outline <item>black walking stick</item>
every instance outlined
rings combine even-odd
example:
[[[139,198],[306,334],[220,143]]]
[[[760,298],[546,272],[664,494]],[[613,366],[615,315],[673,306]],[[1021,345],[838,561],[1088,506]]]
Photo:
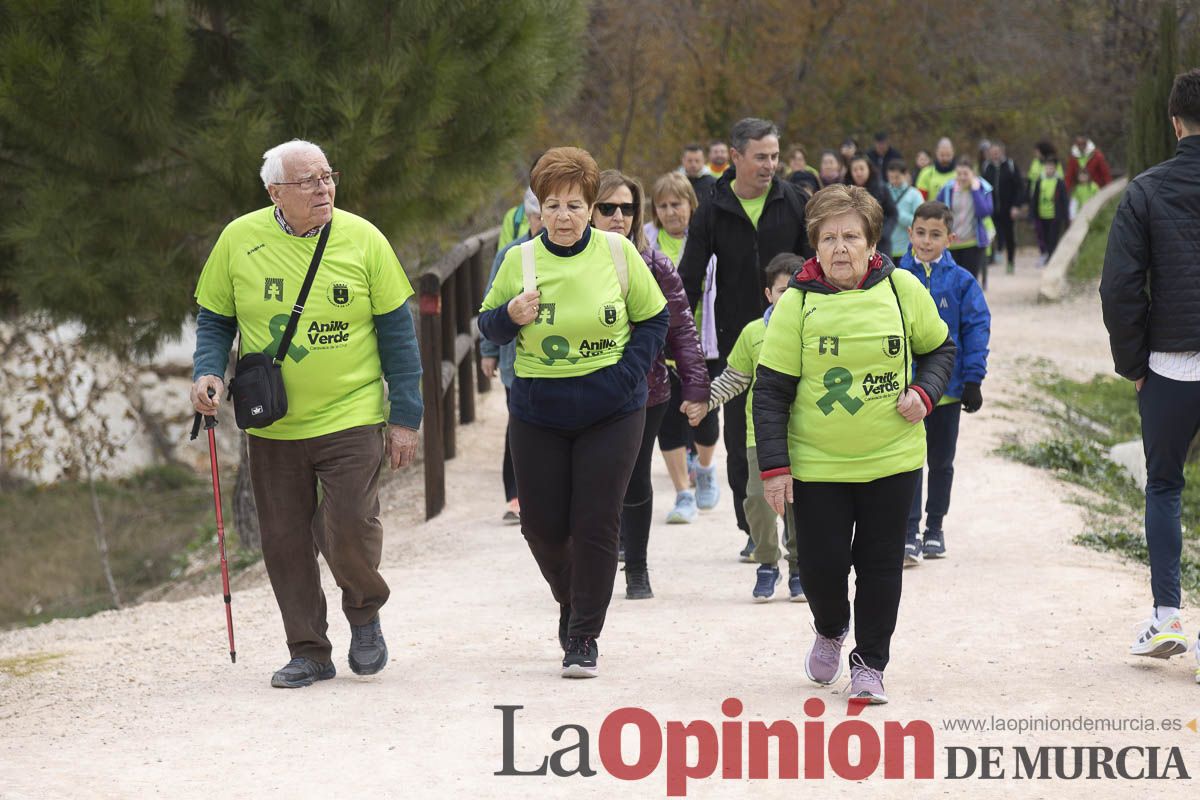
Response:
[[[224,530],[215,437],[215,428],[218,424],[215,416],[203,415],[204,426],[208,434],[212,480],[217,528],[221,573],[231,662],[236,663],[229,576],[224,544]],[[191,441],[197,438],[201,423],[202,416],[201,412],[196,412],[190,437]],[[215,396],[215,390],[209,387],[208,392],[209,399]]]

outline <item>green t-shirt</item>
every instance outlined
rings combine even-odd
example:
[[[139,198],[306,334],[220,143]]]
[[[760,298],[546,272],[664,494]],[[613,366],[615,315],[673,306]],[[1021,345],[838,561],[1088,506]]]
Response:
[[[947,173],[939,172],[935,165],[931,164],[922,169],[918,175],[914,185],[925,194],[926,199],[930,201],[936,200],[939,193],[944,185],[954,179],[956,175],[956,171],[952,169]]]
[[[731,182],[731,186],[743,209],[756,229],[764,207],[767,195],[770,191],[764,191],[759,197],[748,200],[743,198],[736,193],[736,179]]]
[[[669,234],[665,229],[659,229],[657,237],[657,243],[660,250],[671,260],[672,264],[678,266],[685,240],[682,238],[677,239]]]
[[[291,440],[312,438],[358,426],[383,423],[386,418],[382,372],[373,317],[394,311],[414,293],[387,238],[368,221],[344,210],[334,210],[332,231],[281,372],[288,397],[288,415],[268,427],[246,431],[261,438]],[[203,269],[195,294],[197,303],[215,313],[237,318],[241,353],[260,352],[275,353],[306,274],[318,239],[288,235],[276,223],[273,206],[234,219],[222,232]]]
[[[738,371],[751,376],[751,384],[747,391],[746,400],[746,448],[755,447],[755,441],[753,423],[753,389],[755,374],[767,326],[763,319],[756,319],[747,324],[740,333],[727,359],[727,365]]]
[[[575,256],[559,257],[547,250],[540,236],[533,241],[539,299],[539,317],[521,328],[516,340],[515,375],[525,378],[565,378],[585,375],[618,362],[629,339],[629,323],[649,319],[664,310],[667,304],[655,278],[630,240],[620,237],[628,270],[628,294],[623,300],[606,233],[592,229],[587,247]],[[485,311],[501,306],[523,292],[521,249],[521,245],[508,250],[480,310]]]
[[[1039,180],[1038,199],[1038,217],[1043,220],[1050,220],[1055,218],[1056,214],[1055,196],[1059,177],[1048,178],[1043,175]]]
[[[759,363],[774,370],[800,378],[788,425],[790,471],[797,480],[822,482],[865,482],[922,467],[926,452],[924,425],[907,423],[895,406],[905,384],[905,366],[912,363],[914,352],[928,353],[943,343],[949,332],[929,294],[913,274],[897,269],[890,274],[904,311],[907,345],[902,334],[900,308],[886,279],[870,288],[843,291],[828,295],[789,289],[777,303],[765,336]]]
[[[520,238],[529,232],[529,221],[524,212],[524,205],[520,204],[509,209],[502,218],[497,247],[497,252],[502,251],[507,244]],[[521,211],[522,217],[514,236],[514,224],[518,210]]]

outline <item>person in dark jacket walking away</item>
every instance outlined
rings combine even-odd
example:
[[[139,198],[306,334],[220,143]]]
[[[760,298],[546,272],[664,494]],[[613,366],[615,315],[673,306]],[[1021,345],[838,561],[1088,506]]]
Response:
[[[993,209],[992,218],[996,233],[992,248],[994,258],[998,260],[1003,250],[1007,253],[1007,273],[1015,272],[1015,256],[1016,250],[1015,223],[1025,202],[1026,196],[1024,181],[1013,160],[1007,157],[1005,145],[995,140],[990,146],[987,159],[982,170],[982,176],[993,188]]]
[[[699,144],[694,143],[685,145],[682,156],[680,170],[688,180],[699,202],[704,201],[710,195],[716,179],[709,171],[704,159],[704,148]]]
[[[692,316],[682,284],[673,264],[662,252],[649,248],[642,223],[644,193],[640,182],[615,170],[601,171],[592,220],[593,228],[619,234],[634,243],[667,300],[669,321],[666,343],[680,376],[683,401],[706,402],[709,392],[709,377]],[[671,387],[664,352],[659,351],[647,376],[648,392],[645,424],[637,457],[624,498],[621,517],[621,540],[624,544],[626,599],[648,599],[654,597],[649,581],[646,555],[653,510],[653,489],[650,471],[659,430],[671,396]]]
[[[964,269],[955,263],[948,248],[952,241],[953,212],[941,202],[926,202],[917,208],[909,232],[911,250],[902,257],[899,266],[916,276],[931,295],[957,349],[954,368],[944,394],[934,409],[925,419],[929,473],[925,532],[919,543],[923,475],[919,475],[909,516],[905,552],[905,566],[915,566],[922,558],[936,559],[946,556],[946,544],[942,521],[949,509],[961,410],[973,414],[983,405],[981,385],[986,375],[990,327],[990,312],[979,283]]]
[[[1167,107],[1178,142],[1175,156],[1135,177],[1122,196],[1110,231],[1100,289],[1104,319],[1117,374],[1135,383],[1147,469],[1145,525],[1150,564],[1153,613],[1139,626],[1131,654],[1164,658],[1185,652],[1188,646],[1179,611],[1181,603],[1181,500],[1186,454],[1200,426],[1200,161],[1200,68],[1176,76]],[[1200,663],[1200,640],[1195,651]]]
[[[1059,168],[1056,156],[1048,155],[1043,160],[1042,165],[1043,173],[1031,188],[1030,217],[1036,227],[1041,255],[1040,265],[1044,266],[1053,254],[1062,232],[1069,219],[1069,195],[1063,178],[1058,174]]]
[[[744,326],[764,313],[764,267],[780,252],[811,255],[806,235],[803,198],[798,186],[776,177],[780,149],[778,131],[773,122],[749,117],[734,124],[731,137],[733,165],[718,182],[708,203],[702,204],[692,218],[679,270],[692,308],[701,300],[704,280],[711,256],[716,256],[714,312],[721,369]],[[727,479],[732,492],[738,528],[746,533],[749,546],[749,526],[743,510],[748,473],[745,442],[745,401],[737,397],[724,405],[724,442],[727,454]]]
[[[559,640],[563,650],[562,677],[585,678],[597,676],[598,647],[616,576],[620,508],[640,446],[645,423],[646,377],[663,345],[669,321],[665,298],[635,246],[626,238],[590,228],[600,172],[590,154],[576,147],[559,147],[546,152],[532,172],[531,186],[540,203],[544,227],[540,237],[509,251],[481,307],[477,323],[482,334],[500,346],[516,339],[515,376],[509,398],[511,448],[521,508],[521,530],[559,608]]]
[[[808,204],[808,233],[818,248],[772,310],[756,374],[753,409],[757,455],[767,501],[781,515],[793,501],[799,570],[815,622],[816,638],[805,660],[805,674],[816,683],[831,684],[842,674],[841,650],[851,619],[847,580],[852,567],[856,575],[854,614],[856,648],[851,654],[850,702],[887,703],[882,680],[896,623],[901,590],[905,523],[925,453],[925,427],[917,424],[936,407],[953,369],[955,347],[930,295],[915,278],[875,250],[882,227],[882,208],[861,187],[831,186],[819,191]]]

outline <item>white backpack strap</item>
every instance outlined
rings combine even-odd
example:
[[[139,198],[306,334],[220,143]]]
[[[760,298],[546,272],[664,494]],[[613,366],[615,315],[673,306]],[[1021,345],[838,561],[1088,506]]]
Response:
[[[524,292],[535,291],[537,287],[534,245],[536,240],[532,239],[519,245],[521,252],[523,287]]]
[[[627,297],[629,280],[628,273],[628,267],[622,242],[624,237],[619,234],[611,232],[604,232],[607,237],[614,266],[623,299]]]

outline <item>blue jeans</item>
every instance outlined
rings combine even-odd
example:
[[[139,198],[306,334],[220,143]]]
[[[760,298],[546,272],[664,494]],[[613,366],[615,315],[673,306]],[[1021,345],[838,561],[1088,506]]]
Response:
[[[1142,423],[1142,435],[1147,471],[1145,525],[1151,572],[1151,588],[1155,605],[1179,608],[1181,604],[1181,578],[1180,563],[1182,547],[1181,496],[1184,485],[1183,469],[1190,443],[1200,427],[1200,382],[1180,382],[1149,372],[1137,400]]]
[[[924,419],[927,442],[928,484],[928,499],[925,508],[927,516],[925,529],[941,533],[943,519],[949,508],[954,472],[954,461],[962,406],[958,401],[935,407],[934,411]],[[922,487],[924,483],[924,471],[918,471],[918,478],[908,518],[907,539],[909,543],[915,542],[920,527],[921,515]]]

